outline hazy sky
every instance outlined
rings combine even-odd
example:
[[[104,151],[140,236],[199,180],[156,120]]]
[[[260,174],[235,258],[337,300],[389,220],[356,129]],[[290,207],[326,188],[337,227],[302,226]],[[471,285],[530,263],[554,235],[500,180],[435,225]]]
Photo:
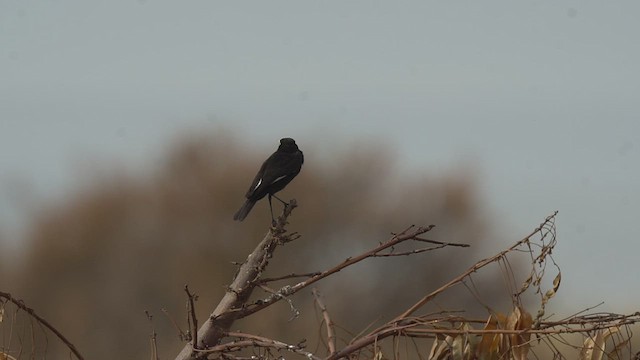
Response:
[[[370,139],[396,149],[402,168],[429,173],[473,162],[496,225],[513,231],[513,240],[526,233],[554,210],[559,210],[559,244],[555,255],[563,270],[562,288],[574,309],[604,300],[610,309],[638,303],[640,264],[637,226],[640,213],[640,20],[639,1],[414,1],[136,1],[0,1],[0,225],[6,227],[20,219],[22,206],[13,193],[25,183],[41,197],[63,196],[78,180],[78,163],[104,161],[106,168],[121,161],[142,169],[163,154],[169,141],[187,132],[229,129],[257,148],[272,150],[280,136],[292,136],[301,144],[315,144],[314,149],[345,147],[355,139]]]

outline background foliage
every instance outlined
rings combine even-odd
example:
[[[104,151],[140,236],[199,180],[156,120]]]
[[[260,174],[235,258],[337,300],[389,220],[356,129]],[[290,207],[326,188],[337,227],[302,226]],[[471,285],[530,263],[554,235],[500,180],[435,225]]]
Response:
[[[160,311],[165,308],[179,323],[184,324],[186,299],[182,288],[187,283],[201,298],[196,304],[198,318],[204,319],[224,292],[236,269],[232,262],[241,261],[265,233],[270,222],[267,201],[258,204],[244,223],[233,222],[232,215],[242,202],[243,194],[260,164],[275,148],[247,154],[242,145],[225,135],[185,139],[172,148],[159,168],[152,174],[112,171],[97,164],[87,170],[86,183],[72,197],[40,209],[24,242],[24,252],[18,267],[7,269],[1,266],[3,288],[19,296],[63,331],[81,351],[94,359],[137,358],[148,356],[147,339],[151,330],[143,311],[153,312],[161,358],[170,358],[181,345],[176,332]],[[443,241],[471,243],[476,250],[486,238],[490,222],[478,198],[474,176],[464,169],[445,174],[430,174],[420,169],[410,174],[400,173],[390,150],[378,144],[355,143],[347,149],[334,149],[328,161],[317,156],[329,145],[314,146],[298,140],[306,159],[302,172],[281,194],[284,199],[297,198],[299,206],[290,220],[289,230],[301,233],[303,237],[279,250],[269,269],[271,275],[317,271],[364,249],[411,224],[437,224],[431,236]],[[471,264],[476,255],[470,250],[443,249],[434,254],[369,261],[349,269],[344,274],[319,284],[336,323],[357,334],[373,320],[384,321],[412,303],[422,294]],[[303,292],[292,297],[302,316],[290,322],[289,306],[280,304],[236,325],[244,331],[273,334],[274,338],[297,343],[302,334],[316,334],[319,322],[310,292]],[[470,305],[474,300],[455,297],[448,298],[447,307]],[[46,351],[55,359],[56,344],[50,344]]]

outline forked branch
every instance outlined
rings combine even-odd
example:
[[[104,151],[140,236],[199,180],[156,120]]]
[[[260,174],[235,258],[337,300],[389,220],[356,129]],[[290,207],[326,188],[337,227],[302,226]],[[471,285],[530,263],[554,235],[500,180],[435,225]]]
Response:
[[[419,236],[433,229],[434,225],[419,227],[411,226],[370,250],[357,256],[347,258],[342,262],[324,271],[299,275],[293,274],[265,280],[272,281],[298,277],[309,277],[295,285],[287,285],[274,292],[266,298],[247,305],[247,300],[256,286],[264,287],[265,281],[260,278],[278,244],[283,244],[297,238],[297,234],[286,235],[285,226],[288,217],[296,206],[296,201],[292,200],[285,208],[283,215],[278,218],[276,225],[272,227],[261,242],[241,266],[234,280],[222,300],[207,320],[203,324],[197,334],[198,342],[194,345],[192,341],[186,345],[175,360],[193,359],[204,350],[217,346],[222,338],[227,335],[233,322],[264,309],[317,282],[365,259],[382,256],[393,252],[384,252],[403,242],[411,240],[434,243],[434,248],[440,248],[444,246],[469,246],[465,244],[445,243],[419,238]],[[421,249],[415,253],[426,251]]]
[[[193,336],[197,343],[192,341],[186,344],[175,360],[195,359],[198,354],[195,349],[204,350],[216,346],[229,330],[232,324],[239,318],[238,314],[248,300],[268,262],[279,243],[285,243],[294,239],[295,235],[286,235],[284,228],[288,217],[297,205],[295,200],[291,200],[285,207],[283,214],[277,219],[276,223],[267,233],[263,239],[240,267],[236,276],[223,298],[208,318]]]

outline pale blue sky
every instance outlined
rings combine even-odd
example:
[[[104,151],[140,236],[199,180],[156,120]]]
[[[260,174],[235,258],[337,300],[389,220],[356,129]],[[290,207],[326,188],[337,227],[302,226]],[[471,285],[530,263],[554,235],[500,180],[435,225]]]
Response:
[[[22,220],[24,205],[13,194],[24,183],[41,198],[61,197],[78,182],[82,162],[104,163],[106,168],[121,161],[144,172],[165,152],[168,143],[186,132],[228,129],[270,151],[281,136],[292,136],[300,143],[346,147],[354,139],[373,139],[395,149],[404,169],[432,172],[474,162],[491,212],[515,238],[526,233],[553,210],[561,210],[558,221],[560,240],[555,256],[563,269],[563,288],[574,309],[606,301],[611,310],[636,303],[640,295],[637,224],[640,211],[640,21],[640,2],[564,1],[387,1],[186,1],[0,1],[0,227]]]

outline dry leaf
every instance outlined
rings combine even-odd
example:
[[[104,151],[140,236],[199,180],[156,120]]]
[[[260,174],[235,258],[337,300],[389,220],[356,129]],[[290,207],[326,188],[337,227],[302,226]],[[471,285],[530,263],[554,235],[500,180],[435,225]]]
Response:
[[[498,359],[500,353],[503,336],[500,334],[495,334],[489,333],[483,335],[476,349],[476,357],[481,360],[491,360]],[[506,322],[506,318],[503,314],[492,315],[489,318],[483,330],[497,330],[500,323],[505,324]]]
[[[451,336],[447,336],[444,340],[437,340],[439,339],[434,340],[430,354],[428,360],[445,360],[450,358],[451,352],[451,346],[453,342],[453,338]]]
[[[510,345],[513,359],[518,360],[526,360],[530,347],[529,341],[531,336],[530,332],[525,334],[513,334],[509,335]],[[532,316],[518,305],[510,315],[507,324],[507,330],[530,330],[533,322]]]
[[[611,328],[597,331],[595,337],[590,337],[584,340],[584,344],[579,357],[579,360],[601,360],[603,356],[605,349],[605,344],[608,338],[614,334],[620,331],[620,327]]]

